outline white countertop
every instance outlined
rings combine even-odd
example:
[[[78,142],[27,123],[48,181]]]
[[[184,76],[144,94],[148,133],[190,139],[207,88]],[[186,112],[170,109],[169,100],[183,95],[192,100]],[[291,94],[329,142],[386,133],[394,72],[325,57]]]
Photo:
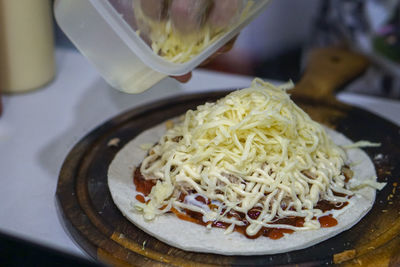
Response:
[[[139,95],[128,95],[117,91],[106,84],[92,66],[80,54],[73,50],[58,49],[56,53],[57,65],[57,76],[54,81],[43,88],[26,94],[3,96],[4,113],[0,119],[0,175],[2,183],[0,187],[0,232],[4,232],[78,255],[87,256],[74,242],[63,227],[56,208],[55,195],[59,170],[68,152],[84,135],[97,126],[121,112],[151,101],[176,94],[219,89],[247,87],[253,78],[242,76],[225,74],[200,70],[196,70],[191,81],[186,84],[180,84],[169,77],[151,89]],[[396,101],[346,93],[342,93],[338,96],[341,101],[367,109],[400,125],[400,101]]]

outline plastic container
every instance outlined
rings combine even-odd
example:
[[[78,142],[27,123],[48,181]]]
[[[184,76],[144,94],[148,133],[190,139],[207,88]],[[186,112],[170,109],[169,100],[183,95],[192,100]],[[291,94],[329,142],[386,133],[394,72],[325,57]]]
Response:
[[[174,24],[168,17],[170,13],[158,20],[147,18],[142,9],[141,2],[150,0],[56,0],[54,8],[56,20],[61,28],[80,51],[84,55],[92,62],[106,81],[115,88],[128,93],[138,93],[147,89],[168,75],[184,75],[192,70],[232,38],[265,8],[269,0],[240,0],[240,7],[237,14],[226,26],[210,28],[205,22],[201,29],[188,33],[179,32],[175,30],[170,31]],[[179,61],[166,57],[166,53],[158,50],[157,46],[167,45],[171,35],[176,44],[174,47],[182,46],[185,50],[189,43],[201,44],[195,53]],[[213,41],[203,41],[211,37]],[[173,12],[171,8],[167,12]],[[206,30],[207,36],[203,35]]]

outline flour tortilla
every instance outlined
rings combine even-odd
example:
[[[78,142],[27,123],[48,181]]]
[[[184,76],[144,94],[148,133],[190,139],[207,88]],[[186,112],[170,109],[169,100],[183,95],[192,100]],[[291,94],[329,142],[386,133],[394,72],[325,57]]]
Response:
[[[281,253],[306,248],[330,238],[352,227],[372,208],[375,198],[375,189],[367,187],[358,190],[356,195],[351,198],[348,205],[344,208],[333,212],[334,217],[339,221],[337,226],[315,230],[296,231],[292,234],[286,234],[282,239],[274,240],[263,236],[256,239],[248,239],[243,235],[236,232],[226,235],[223,229],[214,228],[208,229],[203,226],[178,219],[174,214],[165,214],[157,217],[152,221],[146,221],[141,214],[136,211],[134,207],[136,191],[132,180],[134,170],[146,156],[147,152],[140,147],[144,144],[155,144],[166,131],[165,122],[143,132],[121,149],[117,154],[109,167],[108,174],[108,184],[114,202],[126,218],[147,233],[170,245],[187,251],[211,253],[225,255],[256,255]],[[370,179],[376,176],[374,166],[366,153],[359,149],[351,149],[347,151],[350,162],[355,164],[352,168],[354,175],[350,182],[356,182]],[[348,145],[352,143],[347,137],[333,130],[326,128],[327,132],[337,145]]]

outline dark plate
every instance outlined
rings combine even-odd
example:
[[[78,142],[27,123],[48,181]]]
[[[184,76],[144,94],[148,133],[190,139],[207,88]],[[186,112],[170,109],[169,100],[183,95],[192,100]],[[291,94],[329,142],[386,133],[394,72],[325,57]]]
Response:
[[[241,265],[245,266],[264,265],[285,265],[298,264],[308,266],[333,263],[334,255],[349,250],[354,254],[346,263],[352,265],[363,263],[393,265],[400,265],[400,196],[399,192],[400,162],[400,128],[377,116],[362,109],[320,101],[314,102],[305,98],[299,98],[295,101],[310,114],[313,118],[334,128],[353,140],[367,140],[381,143],[381,147],[364,149],[374,162],[378,175],[378,181],[387,182],[387,186],[377,194],[377,199],[371,211],[356,225],[349,230],[319,244],[305,249],[276,255],[254,256],[225,256],[210,254],[188,252],[166,245],[137,228],[124,217],[113,203],[107,184],[107,168],[117,152],[128,142],[141,132],[155,125],[178,115],[207,101],[214,101],[228,92],[220,92],[185,95],[163,100],[131,110],[108,121],[87,135],[71,150],[62,167],[59,178],[57,190],[57,198],[66,226],[80,246],[94,258],[117,265],[151,266],[156,265]],[[176,234],[184,236],[185,232]]]

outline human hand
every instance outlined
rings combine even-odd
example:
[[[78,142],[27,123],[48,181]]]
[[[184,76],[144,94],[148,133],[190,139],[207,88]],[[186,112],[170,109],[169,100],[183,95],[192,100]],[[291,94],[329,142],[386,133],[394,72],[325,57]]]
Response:
[[[204,66],[211,62],[212,61],[219,55],[227,52],[231,50],[237,38],[237,36],[236,36],[219,49],[202,63],[200,66]],[[190,71],[189,73],[179,76],[169,76],[171,77],[182,83],[186,83],[187,82],[191,79],[192,75],[192,74]]]
[[[174,30],[181,34],[190,34],[198,32],[206,25],[212,28],[222,29],[229,26],[239,14],[242,7],[242,0],[174,0],[170,1],[164,0],[140,0],[140,4],[144,15],[155,21],[163,21],[169,19]],[[219,54],[229,51],[232,47],[236,38],[236,37],[229,42],[206,60],[202,65],[203,65],[211,61]],[[191,73],[180,76],[171,76],[181,82],[187,82],[191,77]]]
[[[144,14],[154,20],[159,21],[170,18],[172,22],[172,26],[178,31],[182,33],[191,33],[199,29],[208,23],[212,27],[226,27],[237,17],[242,7],[243,1],[239,0],[174,0],[170,1],[164,0],[140,0],[141,7]]]

